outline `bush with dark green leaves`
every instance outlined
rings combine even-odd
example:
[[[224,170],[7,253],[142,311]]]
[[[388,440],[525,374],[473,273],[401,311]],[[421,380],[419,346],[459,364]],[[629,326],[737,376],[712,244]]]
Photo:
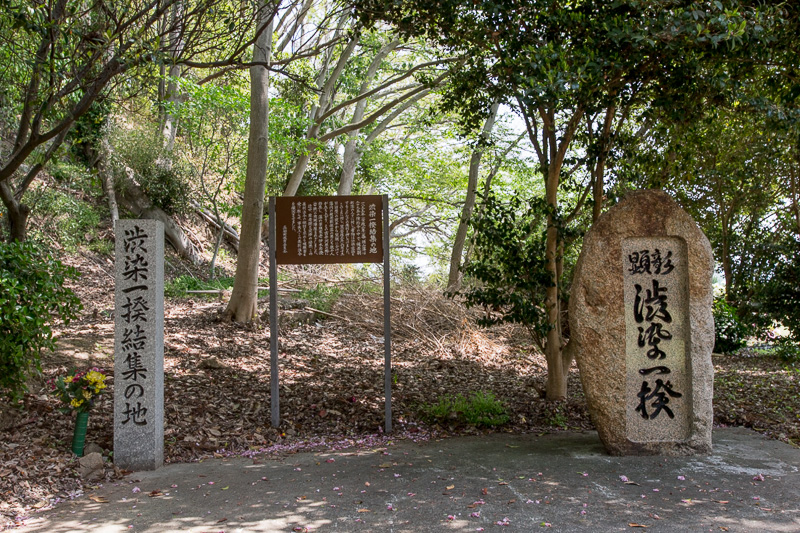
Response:
[[[16,401],[27,390],[26,381],[30,375],[41,372],[40,355],[42,350],[55,348],[51,327],[54,320],[60,319],[67,323],[76,316],[81,307],[80,301],[70,289],[65,286],[65,281],[78,275],[75,269],[63,265],[40,246],[31,242],[0,242],[0,322],[0,393]]]
[[[745,345],[746,339],[751,333],[751,328],[741,321],[737,313],[737,309],[730,304],[722,296],[715,299],[713,309],[713,313],[715,324],[715,339],[714,352],[719,353],[732,353]]]
[[[517,323],[525,326],[540,349],[550,327],[544,305],[547,289],[553,286],[553,280],[547,269],[545,252],[547,217],[551,209],[543,198],[521,199],[518,194],[504,202],[490,194],[484,201],[481,215],[474,218],[470,223],[474,233],[474,251],[472,260],[463,267],[465,287],[447,295],[462,297],[466,307],[480,307],[486,312],[477,322],[482,326],[503,323]],[[561,217],[556,214],[554,218],[564,252],[562,256],[563,274],[562,280],[569,278],[576,259],[574,244],[580,232],[566,227]],[[566,299],[566,292],[559,297]]]
[[[761,292],[763,299],[762,312],[766,313],[773,321],[779,323],[788,329],[791,337],[795,344],[800,343],[800,242],[792,238],[790,243],[785,244],[775,263],[774,270],[770,279],[765,283]]]

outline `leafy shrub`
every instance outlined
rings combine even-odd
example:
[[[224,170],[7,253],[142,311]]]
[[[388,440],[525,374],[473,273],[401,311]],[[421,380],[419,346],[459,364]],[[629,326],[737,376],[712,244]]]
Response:
[[[97,194],[99,186],[97,177],[90,172],[86,167],[66,161],[55,159],[48,163],[47,170],[57,183],[88,195]]]
[[[139,186],[153,204],[169,214],[184,213],[188,208],[192,192],[192,172],[188,164],[174,158],[163,147],[161,138],[145,131],[128,131],[116,130],[110,137],[115,149],[110,160],[115,173],[119,175],[132,170]],[[124,182],[118,179],[117,183]]]
[[[714,352],[719,353],[731,353],[744,346],[747,337],[750,333],[750,328],[739,319],[736,308],[731,305],[721,296],[715,299],[713,309],[713,313],[715,324],[715,341]]]
[[[100,98],[91,105],[87,112],[77,119],[67,135],[70,145],[70,151],[80,162],[88,166],[92,166],[94,157],[96,154],[112,109],[112,104],[108,99]]]
[[[451,421],[476,426],[493,427],[503,425],[510,420],[505,407],[491,392],[476,392],[467,397],[461,394],[454,396],[446,396],[441,398],[434,404],[422,405],[421,410],[424,417],[432,421],[444,422]]]
[[[548,271],[545,251],[547,219],[550,208],[543,198],[521,199],[519,195],[513,197],[507,202],[502,202],[491,194],[484,200],[482,216],[474,218],[470,223],[474,231],[474,257],[463,269],[467,286],[447,296],[462,296],[467,308],[480,307],[486,312],[477,322],[482,326],[503,323],[516,323],[524,325],[538,346],[543,348],[550,326],[547,312],[542,304],[546,299],[546,292],[555,282]],[[555,221],[564,244],[564,279],[568,278],[576,258],[572,256],[572,245],[578,236],[578,232],[567,227],[558,215]]]
[[[772,320],[779,323],[788,329],[795,343],[800,342],[800,242],[794,240],[786,245],[776,257],[773,275],[762,292],[764,298],[763,311],[767,313]]]
[[[36,196],[31,201],[35,205],[37,216],[42,220],[32,232],[32,234],[46,234],[52,237],[69,251],[73,252],[87,240],[87,235],[94,236],[101,221],[101,214],[96,208],[72,195],[50,187],[44,187],[35,191],[31,191],[31,195]]]
[[[0,345],[0,391],[14,399],[19,398],[26,390],[26,378],[33,373],[41,371],[40,354],[43,349],[55,348],[50,325],[57,317],[67,323],[76,316],[81,307],[80,302],[71,290],[64,286],[65,279],[78,277],[75,269],[65,266],[39,246],[31,242],[0,243]]]
[[[789,338],[780,338],[775,348],[775,354],[782,360],[790,366],[800,366],[800,344]]]

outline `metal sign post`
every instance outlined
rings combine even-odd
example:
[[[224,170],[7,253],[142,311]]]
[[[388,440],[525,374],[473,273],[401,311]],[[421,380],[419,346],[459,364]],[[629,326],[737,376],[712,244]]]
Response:
[[[277,264],[384,263],[384,371],[385,393],[385,432],[391,432],[391,331],[390,298],[389,203],[387,195],[379,196],[270,197],[269,202],[269,240],[271,384],[271,422],[273,427],[280,426],[278,362],[279,338],[277,292]]]
[[[389,214],[388,195],[383,195],[382,199],[383,207],[383,245],[384,310],[384,346],[385,412],[385,432],[389,434],[392,430],[391,393],[392,378],[391,373],[391,331],[390,300],[390,263],[389,240]]]
[[[276,249],[277,242],[276,231],[275,198],[271,197],[269,201],[269,220],[268,227],[269,235],[268,239],[269,245],[269,287],[270,309],[270,355],[271,399],[271,423],[273,427],[278,427],[280,423],[278,357],[278,342],[279,332],[278,325],[277,282],[277,272]]]

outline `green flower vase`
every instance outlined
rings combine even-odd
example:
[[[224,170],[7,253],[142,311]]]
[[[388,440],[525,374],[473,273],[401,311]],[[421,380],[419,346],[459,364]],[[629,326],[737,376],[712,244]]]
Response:
[[[78,412],[76,418],[72,442],[72,452],[79,457],[83,456],[85,444],[89,413],[88,412]]]

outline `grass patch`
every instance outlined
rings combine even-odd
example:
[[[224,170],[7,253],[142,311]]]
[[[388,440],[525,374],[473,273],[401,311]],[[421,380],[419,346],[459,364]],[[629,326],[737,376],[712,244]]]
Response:
[[[478,391],[466,396],[459,394],[455,396],[446,396],[439,399],[436,403],[423,405],[420,409],[423,416],[430,421],[437,422],[456,422],[462,424],[487,427],[496,427],[507,423],[510,419],[505,406],[490,392],[482,392]]]
[[[60,245],[67,253],[76,253],[81,246],[97,241],[97,229],[100,224],[102,216],[101,210],[71,194],[54,188],[44,186],[27,193],[24,200],[29,203],[36,218],[36,223],[31,225],[31,235],[42,239],[47,236]],[[98,243],[97,247],[102,249],[105,245]]]
[[[166,297],[177,298],[186,297],[189,290],[229,290],[233,287],[234,277],[222,277],[209,280],[204,280],[188,275],[182,275],[165,282],[164,292]]]
[[[296,297],[309,301],[309,307],[325,312],[329,312],[341,295],[343,290],[340,287],[324,285],[316,285],[315,287],[308,289],[301,290]]]

